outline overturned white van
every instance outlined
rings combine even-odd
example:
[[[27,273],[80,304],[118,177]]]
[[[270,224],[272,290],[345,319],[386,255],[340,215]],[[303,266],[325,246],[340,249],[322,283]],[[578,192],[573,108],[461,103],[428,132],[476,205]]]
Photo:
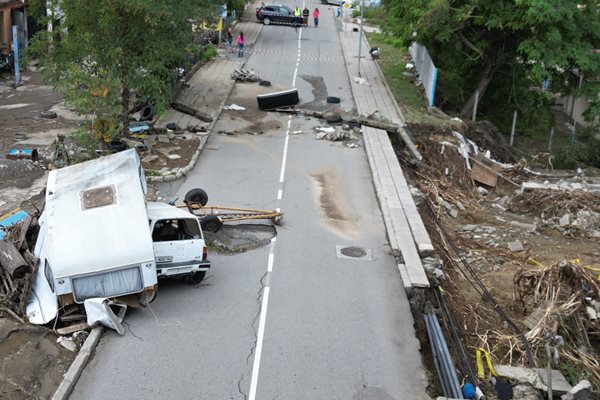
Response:
[[[30,322],[43,325],[56,318],[59,307],[74,303],[82,303],[89,298],[111,298],[135,294],[142,304],[152,301],[157,289],[157,275],[154,252],[145,201],[146,181],[140,161],[135,149],[122,152],[50,172],[47,185],[45,210],[40,218],[40,230],[34,253],[39,259],[38,270],[27,307],[27,316]]]

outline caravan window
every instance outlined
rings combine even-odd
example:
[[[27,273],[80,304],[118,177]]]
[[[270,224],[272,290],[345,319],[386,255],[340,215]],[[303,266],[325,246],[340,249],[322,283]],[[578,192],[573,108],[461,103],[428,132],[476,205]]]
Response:
[[[51,289],[54,293],[55,288],[53,274],[47,259],[44,259],[44,274]],[[39,264],[38,267],[39,269]]]
[[[197,239],[201,238],[201,235],[197,219],[167,219],[165,220],[160,220],[155,223],[152,234],[152,238],[154,242],[185,240]]]

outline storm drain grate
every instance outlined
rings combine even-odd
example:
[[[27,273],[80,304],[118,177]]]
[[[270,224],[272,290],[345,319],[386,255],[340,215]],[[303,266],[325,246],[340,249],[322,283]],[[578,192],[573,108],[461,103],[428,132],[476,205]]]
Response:
[[[348,246],[336,245],[336,252],[337,258],[344,259],[350,259],[368,261],[372,261],[372,253],[371,249],[362,247],[352,246]]]

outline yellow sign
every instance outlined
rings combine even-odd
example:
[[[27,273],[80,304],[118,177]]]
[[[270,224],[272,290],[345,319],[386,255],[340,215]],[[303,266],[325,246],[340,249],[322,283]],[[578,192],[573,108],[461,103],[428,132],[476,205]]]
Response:
[[[344,2],[343,4],[343,8],[348,9],[352,8],[351,7],[351,4],[348,2]]]

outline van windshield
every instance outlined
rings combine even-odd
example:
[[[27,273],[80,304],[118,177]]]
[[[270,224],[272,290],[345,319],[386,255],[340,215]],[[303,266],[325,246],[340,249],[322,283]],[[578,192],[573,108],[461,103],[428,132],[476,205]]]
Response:
[[[152,238],[154,242],[175,241],[182,240],[201,239],[201,233],[197,219],[166,219],[164,220],[160,220],[155,223],[152,234]]]

